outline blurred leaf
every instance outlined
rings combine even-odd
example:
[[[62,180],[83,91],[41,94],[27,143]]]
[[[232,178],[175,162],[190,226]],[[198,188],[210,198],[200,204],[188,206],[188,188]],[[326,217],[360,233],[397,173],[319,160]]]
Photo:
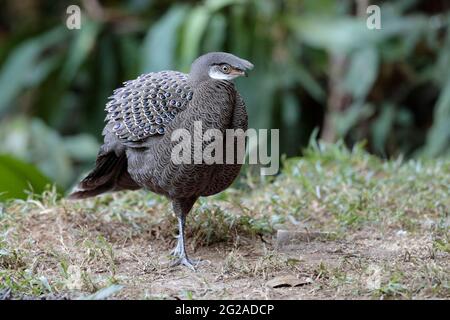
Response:
[[[47,78],[49,74],[57,68],[60,61],[60,57],[55,55],[56,56],[50,56],[47,58],[43,59],[36,65],[34,67],[30,72],[29,76],[27,78],[25,83],[27,87],[31,87],[36,86],[42,81]]]
[[[374,109],[372,105],[367,104],[361,105],[356,103],[353,104],[343,112],[338,114],[334,114],[334,119],[339,137],[345,137],[348,132],[358,123],[370,117],[374,113]]]
[[[291,127],[295,126],[300,116],[300,107],[298,102],[295,96],[289,93],[285,93],[284,95],[283,93],[283,105],[282,116],[283,122],[286,126]]]
[[[288,24],[297,35],[300,41],[321,49],[325,49],[331,52],[347,53],[353,50],[364,47],[371,44],[375,44],[378,39],[382,36],[381,32],[372,32],[366,27],[365,20],[360,20],[353,18],[343,17],[339,18],[328,16],[319,17],[317,16],[298,16],[287,18]]]
[[[344,83],[344,87],[355,99],[360,100],[365,99],[376,79],[378,73],[379,61],[377,51],[372,47],[362,49],[358,50],[351,55],[350,59],[350,63]]]
[[[225,41],[227,22],[225,16],[221,14],[214,14],[211,18],[208,28],[208,32],[206,33],[203,47],[203,51],[205,52],[220,51],[220,48],[222,48]]]
[[[381,113],[374,122],[372,126],[372,132],[374,149],[378,152],[385,153],[385,143],[394,123],[396,110],[394,105],[390,103],[387,103],[382,105],[381,109]]]
[[[447,150],[448,152],[450,145],[450,78],[448,78],[447,82],[443,88],[434,110],[434,119],[432,128],[429,131],[426,140],[425,153],[429,156],[436,156],[442,154]]]
[[[68,153],[65,148],[64,142],[62,138],[55,130],[48,127],[39,119],[29,120],[25,118],[19,118],[14,121],[3,122],[0,128],[0,134],[3,142],[0,146],[0,152],[6,153],[10,153],[27,161],[32,162],[45,174],[52,179],[59,185],[65,187],[69,185],[74,177],[74,171],[71,160]]]
[[[302,3],[303,9],[304,7],[304,12],[313,12],[316,14],[324,14],[331,15],[335,14],[340,11],[338,10],[339,6],[346,3],[346,1],[324,0],[303,0]],[[294,1],[291,3],[295,3]]]
[[[280,146],[284,151],[285,154],[289,156],[298,154],[301,145],[298,137],[302,136],[301,126],[297,125],[301,122],[301,103],[297,97],[293,93],[289,92],[282,92],[282,105],[281,114],[282,128],[281,135],[282,133],[282,138],[280,142]],[[289,139],[283,139],[283,135],[285,137],[289,137]]]
[[[154,72],[164,69],[170,69],[174,67],[174,62],[178,37],[177,33],[188,11],[188,7],[185,5],[174,5],[159,20],[150,27],[144,40],[142,47],[142,55],[141,59],[142,63],[141,70],[142,73]]]
[[[97,155],[99,149],[99,145],[96,139],[90,135],[84,134],[80,134],[78,135],[64,138],[64,143],[65,149],[71,158],[77,161],[91,161],[95,159]]]
[[[267,53],[261,50],[259,50],[252,61],[254,63],[255,67],[248,78],[241,78],[236,80],[236,86],[241,93],[247,106],[249,118],[249,126],[257,129],[262,128],[269,128],[273,118],[275,105],[273,103],[275,96],[275,92],[280,84],[269,70],[267,64],[258,62],[266,60]],[[265,44],[261,43],[258,45],[262,46]],[[267,76],[270,73],[272,77]]]
[[[181,40],[181,54],[180,54],[182,69],[187,70],[192,62],[197,58],[200,52],[200,42],[203,36],[209,21],[210,16],[210,12],[206,7],[202,6],[197,6],[191,10],[189,14],[183,27],[184,31]]]
[[[69,49],[68,57],[67,58],[61,74],[62,78],[66,83],[72,81],[81,65],[85,60],[95,44],[96,38],[100,30],[100,25],[95,22],[85,18],[83,21],[83,27],[79,29],[75,29],[70,32],[76,33],[75,38],[72,43]]]
[[[127,1],[123,1],[126,6],[127,11],[134,13],[132,14],[137,14],[141,13],[147,9],[155,1],[151,0],[131,0]]]
[[[140,45],[136,38],[130,37],[121,37],[119,40],[120,55],[120,59],[122,64],[124,68],[124,74],[122,79],[126,79],[127,80],[132,79],[138,76],[139,72],[139,62],[137,54],[138,54],[140,50]]]
[[[295,73],[296,79],[299,83],[306,91],[310,95],[318,102],[323,102],[326,96],[325,91],[321,86],[304,66],[299,64],[291,68]]]
[[[66,186],[70,183],[74,173],[69,156],[66,152],[61,138],[57,132],[47,126],[41,121],[37,119],[32,119],[30,131],[30,143],[33,148],[32,150],[34,159],[44,173],[53,178],[59,185]]]
[[[25,199],[28,195],[24,192],[31,189],[35,193],[39,194],[45,191],[46,186],[50,185],[51,181],[40,172],[37,168],[30,164],[24,162],[10,155],[0,154],[0,202],[9,199],[20,198]]]
[[[234,54],[243,56],[248,53],[248,49],[251,44],[250,42],[254,36],[254,30],[250,30],[251,26],[255,26],[249,22],[246,16],[246,8],[249,8],[251,6],[233,6],[231,9],[231,15],[228,19],[231,31],[230,32],[233,36],[229,38],[230,45],[231,49]],[[258,57],[264,55],[264,53],[259,51],[255,51],[252,62],[255,64],[260,61],[257,61]],[[255,41],[256,44],[260,45],[255,38]]]
[[[396,36],[408,37],[411,33],[416,33],[420,30],[426,30],[428,25],[427,20],[420,16],[404,17],[400,17],[396,11],[382,9],[383,14],[382,29],[378,30],[371,30],[366,27],[366,19],[344,16],[340,17],[332,16],[305,15],[286,18],[287,24],[297,36],[299,40],[311,46],[331,52],[343,54],[353,52],[351,51],[377,45],[383,41]]]
[[[125,46],[121,40],[120,44],[121,50],[116,50],[114,37],[109,35],[99,38],[97,46],[98,53],[88,63],[94,63],[95,67],[90,67],[89,82],[95,86],[95,90],[83,103],[80,107],[87,111],[81,114],[83,118],[80,125],[77,127],[78,132],[89,133],[97,137],[100,137],[101,128],[99,127],[104,124],[105,113],[104,108],[107,99],[118,85],[117,80],[119,71],[117,67],[118,62],[116,58],[117,51],[121,52]],[[130,78],[136,77],[137,67],[136,58],[129,59],[131,65],[127,66],[127,71],[130,72]],[[80,102],[75,99],[79,96],[75,96],[73,100],[65,100],[66,106],[78,107]],[[127,56],[129,50],[136,50],[135,44],[131,44],[122,55]]]
[[[382,18],[382,28],[375,31],[381,34],[378,40],[385,40],[390,37],[401,36],[403,38],[415,33],[427,31],[430,26],[430,22],[428,18],[424,15],[419,15],[415,14],[411,15],[402,15],[403,8],[396,7],[393,3],[386,2],[381,6]]]
[[[225,7],[234,4],[244,3],[246,1],[244,0],[206,0],[205,2],[205,6],[209,8],[212,12],[223,9]]]
[[[64,30],[60,28],[56,28],[38,37],[27,40],[22,43],[10,53],[6,61],[3,65],[0,71],[0,115],[5,112],[8,108],[12,107],[12,101],[21,91],[27,84],[35,84],[43,79],[40,77],[36,76],[36,71],[33,72],[40,56],[44,50],[62,40],[65,35]]]
[[[447,32],[444,44],[439,48],[437,53],[438,55],[436,63],[433,67],[431,71],[432,76],[435,81],[439,84],[445,84],[448,78],[449,74],[448,75],[450,63],[450,33],[448,30]],[[447,24],[450,24],[450,13],[447,17]]]

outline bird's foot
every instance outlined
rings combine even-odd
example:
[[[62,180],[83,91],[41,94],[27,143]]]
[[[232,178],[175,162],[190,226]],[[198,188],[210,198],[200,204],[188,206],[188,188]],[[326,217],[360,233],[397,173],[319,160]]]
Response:
[[[176,247],[170,252],[170,256],[171,255],[175,257],[181,257],[183,253],[183,248],[182,244],[178,239]]]
[[[193,260],[189,259],[186,255],[182,255],[184,256],[181,256],[174,262],[169,266],[174,267],[179,265],[182,265],[187,267],[193,271],[196,271],[196,268],[200,261],[196,260]]]

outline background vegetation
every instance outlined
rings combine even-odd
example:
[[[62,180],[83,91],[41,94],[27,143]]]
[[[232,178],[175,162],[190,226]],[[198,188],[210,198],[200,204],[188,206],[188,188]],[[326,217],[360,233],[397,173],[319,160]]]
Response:
[[[286,0],[272,1],[248,0],[164,1],[140,0],[116,1],[94,1],[7,0],[3,2],[0,19],[0,154],[0,193],[0,199],[25,196],[22,191],[28,181],[36,192],[42,190],[43,177],[31,164],[64,189],[71,187],[75,180],[94,160],[101,137],[104,115],[103,107],[107,98],[123,81],[137,77],[141,73],[173,68],[187,72],[193,59],[206,51],[227,51],[249,59],[256,67],[250,77],[237,83],[248,105],[251,126],[258,128],[281,128],[281,152],[291,156],[300,154],[315,127],[319,129],[319,137],[330,143],[342,139],[348,146],[365,139],[367,150],[380,156],[432,157],[450,154],[450,61],[449,2],[417,0],[381,1]],[[82,9],[82,26],[80,30],[68,30],[65,25],[67,6],[78,3]],[[365,8],[370,4],[381,5],[382,30],[369,30],[366,26],[367,15]]]

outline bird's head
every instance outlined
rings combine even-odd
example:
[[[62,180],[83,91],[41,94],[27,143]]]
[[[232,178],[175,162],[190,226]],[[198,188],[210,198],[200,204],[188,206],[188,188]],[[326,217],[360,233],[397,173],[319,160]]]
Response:
[[[190,74],[191,79],[197,82],[205,81],[209,79],[226,80],[230,81],[240,76],[247,76],[247,70],[251,70],[253,68],[253,64],[232,54],[223,52],[211,52],[197,58],[192,64]]]

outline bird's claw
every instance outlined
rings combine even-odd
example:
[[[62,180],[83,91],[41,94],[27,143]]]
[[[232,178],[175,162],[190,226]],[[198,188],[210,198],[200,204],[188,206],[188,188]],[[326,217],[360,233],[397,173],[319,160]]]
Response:
[[[178,247],[177,247],[173,249],[170,253],[171,256],[176,257],[180,256],[180,251]]]
[[[199,262],[198,261],[189,259],[187,256],[183,256],[179,258],[176,261],[171,264],[171,267],[174,267],[179,265],[183,265],[187,267],[193,271],[196,271],[196,268]]]
[[[171,255],[175,257],[179,257],[182,256],[183,252],[183,248],[180,242],[178,240],[176,247],[170,252],[170,256]]]

